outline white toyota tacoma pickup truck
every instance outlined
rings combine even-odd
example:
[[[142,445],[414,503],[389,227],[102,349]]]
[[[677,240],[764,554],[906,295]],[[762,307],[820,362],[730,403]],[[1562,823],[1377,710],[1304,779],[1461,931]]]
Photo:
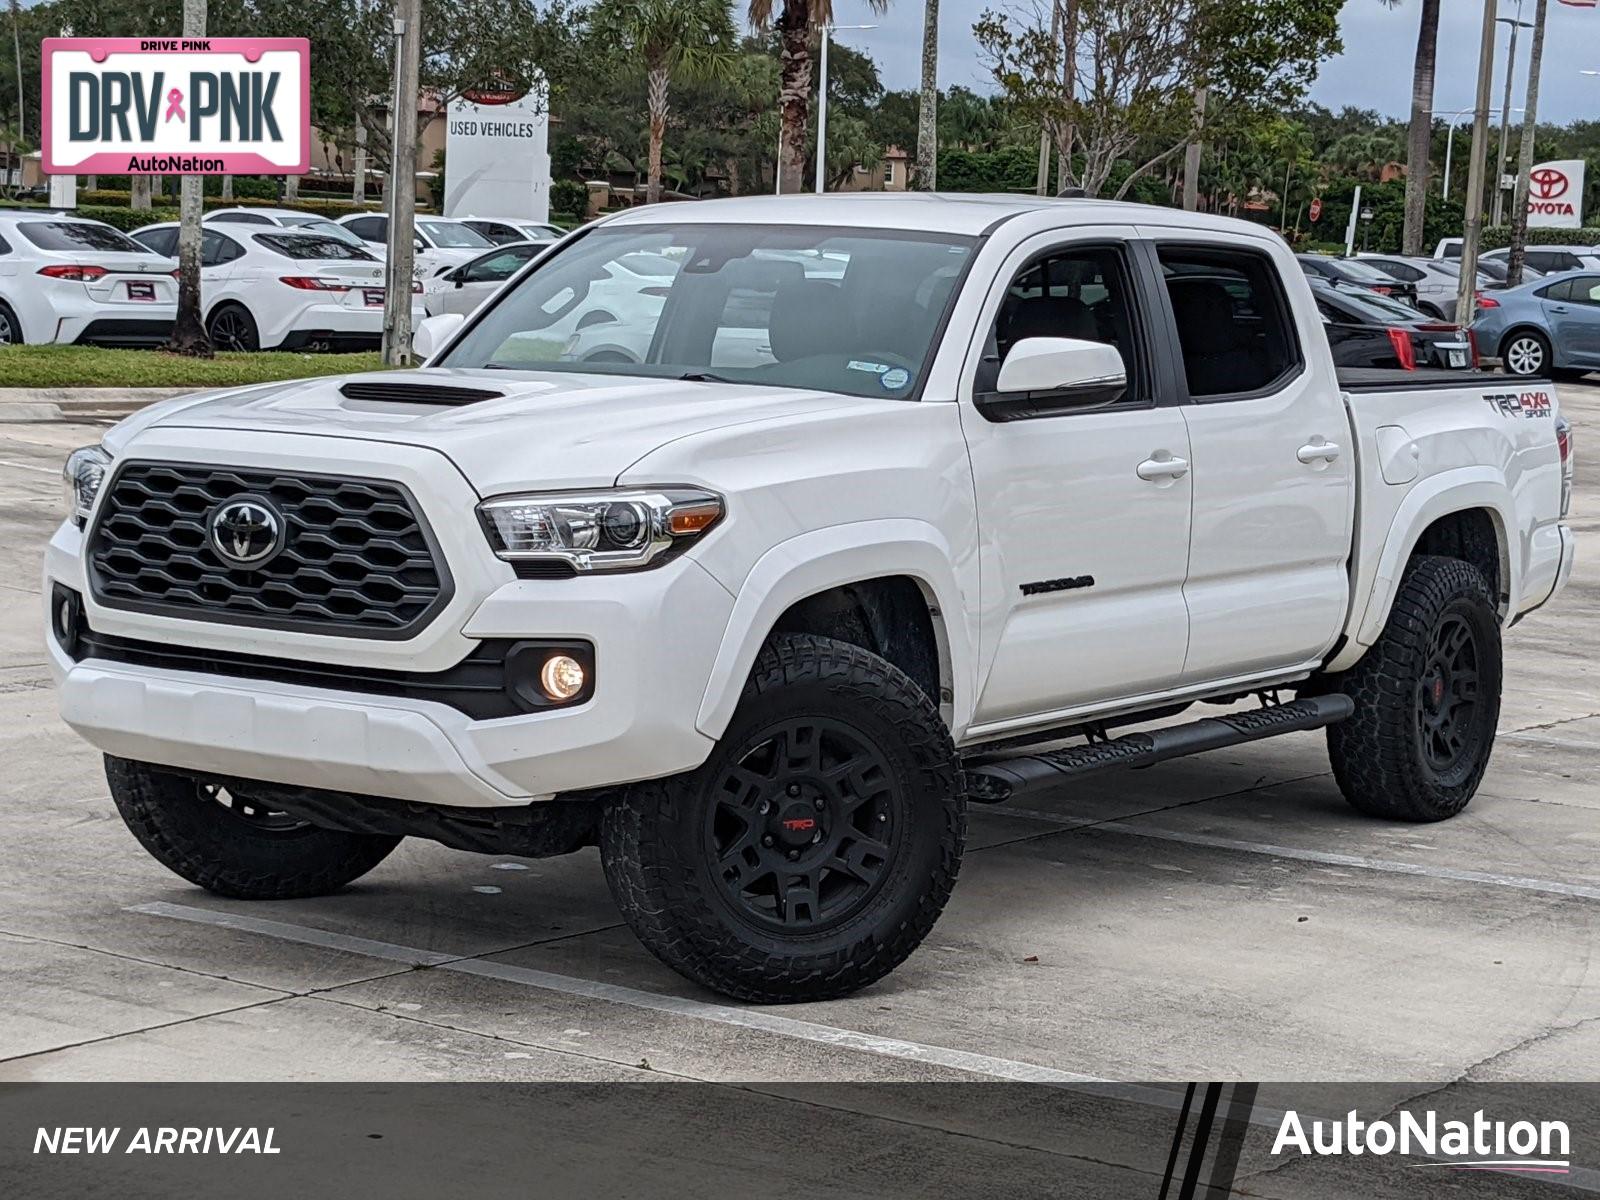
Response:
[[[1001,801],[1090,772],[1324,726],[1338,787],[1362,813],[1413,822],[1449,818],[1473,797],[1492,749],[1502,684],[1501,631],[1550,599],[1571,572],[1571,441],[1549,384],[1451,372],[1336,376],[1312,294],[1285,243],[1248,223],[1123,204],[982,197],[860,195],[723,201],[634,209],[549,250],[468,318],[434,317],[419,333],[424,369],[260,386],[165,401],[125,421],[67,463],[69,513],[44,562],[50,649],[64,719],[105,754],[112,797],[135,836],[166,867],[221,896],[268,899],[329,893],[373,869],[407,835],[492,854],[557,855],[595,844],[618,906],[645,945],[683,975],[736,998],[767,1003],[839,996],[885,975],[919,945],[947,902],[962,856],[967,803]],[[655,262],[635,296],[617,290],[615,263]],[[1201,700],[1232,705],[1186,724],[1174,715]]]

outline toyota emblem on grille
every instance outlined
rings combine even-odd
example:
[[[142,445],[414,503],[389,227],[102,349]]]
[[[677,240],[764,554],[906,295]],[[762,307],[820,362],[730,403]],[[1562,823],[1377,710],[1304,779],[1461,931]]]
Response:
[[[212,512],[208,522],[209,538],[213,550],[226,566],[252,569],[263,565],[283,548],[285,523],[280,513],[267,500],[241,496],[220,505]]]

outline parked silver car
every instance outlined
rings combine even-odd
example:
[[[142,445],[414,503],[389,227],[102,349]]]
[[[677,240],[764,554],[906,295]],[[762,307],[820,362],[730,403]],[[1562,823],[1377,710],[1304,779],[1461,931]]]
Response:
[[[1377,253],[1360,253],[1358,258],[1399,281],[1413,284],[1417,290],[1416,307],[1426,314],[1445,321],[1453,321],[1455,317],[1459,279],[1459,262]],[[1479,290],[1500,286],[1490,274],[1480,271],[1477,276]]]

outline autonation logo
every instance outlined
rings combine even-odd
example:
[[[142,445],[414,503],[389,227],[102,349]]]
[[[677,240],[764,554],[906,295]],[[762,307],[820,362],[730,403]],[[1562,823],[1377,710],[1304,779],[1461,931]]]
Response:
[[[1469,1121],[1441,1120],[1433,1110],[1420,1116],[1403,1111],[1387,1119],[1363,1121],[1353,1109],[1341,1121],[1313,1118],[1306,1122],[1295,1110],[1284,1112],[1271,1153],[1276,1156],[1294,1151],[1303,1156],[1413,1155],[1442,1161],[1413,1164],[1419,1167],[1541,1175],[1564,1175],[1570,1172],[1570,1131],[1564,1121],[1490,1120],[1481,1109]]]

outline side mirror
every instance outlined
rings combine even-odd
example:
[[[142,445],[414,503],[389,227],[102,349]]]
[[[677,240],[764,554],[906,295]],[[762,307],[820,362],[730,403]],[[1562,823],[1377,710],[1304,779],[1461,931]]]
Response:
[[[1109,406],[1122,398],[1127,388],[1126,370],[1120,352],[1110,344],[1071,338],[1035,337],[1014,343],[1000,368],[994,393],[976,396],[977,407],[988,420],[1001,421]]]
[[[413,241],[415,252],[423,252],[427,248],[420,237],[414,237]]]
[[[416,328],[413,338],[413,352],[423,366],[440,351],[464,322],[465,317],[457,312],[424,318]]]

